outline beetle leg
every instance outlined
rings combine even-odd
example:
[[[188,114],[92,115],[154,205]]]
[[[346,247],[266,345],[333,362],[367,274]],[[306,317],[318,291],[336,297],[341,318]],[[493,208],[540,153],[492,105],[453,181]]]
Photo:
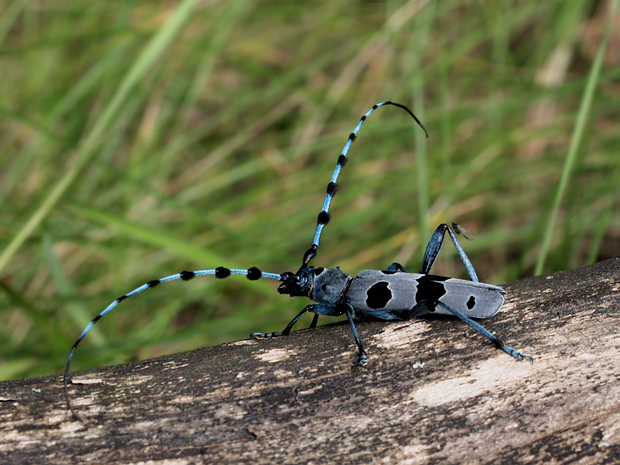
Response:
[[[479,282],[479,280],[475,271],[473,265],[458,241],[456,235],[450,226],[446,224],[440,224],[433,234],[427,246],[424,257],[420,273],[423,274],[429,274],[431,269],[435,262],[443,244],[445,232],[447,231],[458,252],[460,257],[463,262],[472,281]]]
[[[384,273],[388,273],[390,274],[400,272],[408,273],[407,272],[402,265],[396,262],[394,262],[388,267],[384,270],[383,269]]]
[[[359,350],[360,357],[358,363],[359,366],[365,366],[367,363],[367,355],[363,347],[362,343],[355,325],[353,319],[353,310],[348,304],[346,307],[346,312],[349,323],[353,333],[354,338]]]
[[[307,306],[302,310],[300,312],[286,327],[282,332],[263,333],[257,332],[250,335],[251,338],[270,338],[282,336],[287,336],[290,332],[293,327],[297,322],[306,312],[314,310],[315,304],[312,304]]]
[[[485,328],[473,320],[449,306],[438,300],[437,304],[443,307],[481,333],[495,344],[496,347],[501,349],[519,361],[527,359],[533,362],[533,357],[519,352],[512,348],[506,345],[498,338]]]

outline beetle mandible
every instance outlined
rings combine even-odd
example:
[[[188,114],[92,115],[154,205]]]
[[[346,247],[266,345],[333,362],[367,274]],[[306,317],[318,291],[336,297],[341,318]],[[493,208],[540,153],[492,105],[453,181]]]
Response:
[[[309,264],[316,256],[322,231],[330,220],[329,207],[338,187],[336,183],[342,169],[348,160],[347,154],[365,120],[379,107],[390,105],[404,109],[423,130],[428,138],[427,130],[417,117],[404,105],[389,101],[375,104],[361,119],[350,135],[341,153],[327,188],[324,204],[318,218],[312,245],[304,254],[301,266],[297,272],[271,273],[261,271],[255,267],[247,269],[230,269],[223,267],[193,271],[185,271],[149,282],[116,299],[90,322],[73,345],[69,355],[64,374],[64,391],[68,409],[79,419],[71,407],[68,388],[71,362],[79,344],[97,321],[116,307],[120,302],[141,292],[165,282],[181,279],[187,281],[197,276],[213,275],[217,278],[225,278],[232,275],[244,275],[251,280],[265,278],[280,281],[278,292],[293,297],[307,297],[316,302],[305,307],[286,327],[282,332],[270,333],[252,333],[252,338],[269,338],[288,335],[295,324],[307,312],[315,313],[310,328],[315,328],[319,316],[337,316],[346,315],[359,351],[358,365],[366,366],[368,358],[353,320],[377,319],[382,320],[406,320],[428,313],[453,315],[464,321],[493,342],[496,346],[518,360],[534,358],[505,345],[502,341],[471,318],[486,318],[494,316],[504,303],[504,288],[480,282],[472,264],[455,236],[462,231],[459,225],[441,224],[434,232],[426,248],[420,273],[408,273],[399,263],[394,263],[384,270],[364,270],[353,278],[338,268],[313,267]],[[446,231],[456,248],[472,281],[437,276],[429,274],[443,245]]]

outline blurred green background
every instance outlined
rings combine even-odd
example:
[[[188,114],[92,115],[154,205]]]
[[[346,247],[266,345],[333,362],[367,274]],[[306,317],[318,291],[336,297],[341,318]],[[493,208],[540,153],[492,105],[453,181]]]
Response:
[[[276,272],[295,271],[312,240],[325,189],[344,143],[359,119],[373,104],[389,99],[409,106],[430,130],[429,140],[404,111],[390,106],[378,110],[366,121],[350,153],[314,265],[339,266],[352,274],[367,268],[383,268],[395,260],[416,272],[431,232],[441,222],[457,221],[477,234],[473,242],[462,242],[483,281],[498,284],[531,275],[570,269],[620,254],[619,185],[620,34],[611,27],[611,1],[316,1],[312,2],[227,0],[138,1],[12,0],[0,4],[0,378],[5,379],[61,372],[72,344],[90,320],[117,297],[150,280],[182,271],[227,266]],[[280,330],[308,301],[279,296],[276,283],[236,277],[223,281],[207,278],[166,284],[128,300],[95,327],[76,354],[75,369],[118,363],[245,338],[253,331]],[[434,273],[466,277],[452,246],[446,245]],[[310,316],[297,326],[307,327]]]

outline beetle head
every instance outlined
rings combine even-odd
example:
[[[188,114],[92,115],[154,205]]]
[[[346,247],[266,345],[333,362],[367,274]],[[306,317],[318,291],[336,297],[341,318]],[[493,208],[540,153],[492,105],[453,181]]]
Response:
[[[282,282],[277,291],[282,294],[287,294],[291,296],[308,296],[312,288],[314,276],[314,267],[302,266],[297,273],[288,272],[282,273]]]

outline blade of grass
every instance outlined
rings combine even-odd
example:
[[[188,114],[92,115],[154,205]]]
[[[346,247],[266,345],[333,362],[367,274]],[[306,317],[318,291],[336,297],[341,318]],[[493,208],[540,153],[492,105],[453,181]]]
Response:
[[[613,178],[614,181],[612,185],[616,185],[616,190],[611,192],[608,196],[607,204],[599,218],[597,218],[597,225],[590,246],[586,263],[588,265],[596,262],[600,252],[605,232],[613,217],[614,209],[620,197],[620,164],[616,167],[616,172]]]
[[[199,65],[193,81],[182,105],[184,113],[184,117],[178,119],[179,123],[185,125],[190,118],[191,114],[195,109],[197,103],[201,95],[207,87],[210,78],[217,62],[220,58],[230,34],[233,32],[234,28],[242,19],[253,11],[254,7],[254,2],[246,0],[235,0],[229,2],[218,17],[217,22],[218,26],[214,32],[210,30],[205,31],[205,39],[210,38],[201,63]]]
[[[549,252],[550,245],[560,208],[577,156],[577,152],[582,140],[586,121],[592,104],[593,97],[600,75],[603,60],[609,39],[617,8],[618,0],[613,0],[611,7],[611,14],[609,15],[604,36],[600,44],[587,81],[585,90],[582,99],[571,141],[563,169],[561,177],[545,232],[541,249],[537,259],[534,275],[541,275]]]
[[[67,301],[64,305],[65,310],[77,326],[84,327],[90,322],[92,318],[86,308],[77,297],[78,294],[68,275],[63,268],[62,264],[53,252],[53,238],[48,234],[43,234],[43,256],[58,294]],[[93,328],[91,340],[95,347],[103,347],[107,341],[98,328]]]
[[[22,357],[6,361],[0,361],[0,381],[4,381],[13,379],[25,372],[37,366],[41,361],[35,357]]]
[[[54,134],[59,120],[70,112],[74,110],[79,101],[95,88],[100,85],[106,77],[106,72],[114,62],[127,52],[127,44],[122,44],[100,60],[76,82],[72,86],[62,98],[51,110],[42,123],[44,130],[35,134],[31,139],[11,168],[1,188],[6,193],[12,192],[25,176],[25,172],[36,164],[42,153],[49,149],[45,146],[51,133]],[[59,140],[63,143],[62,138],[56,135],[51,140]]]
[[[416,168],[417,178],[417,191],[419,215],[418,219],[419,225],[419,234],[421,238],[430,237],[430,232],[429,220],[430,214],[429,186],[428,181],[431,176],[428,165],[426,139],[419,131],[414,131]],[[411,73],[412,87],[417,115],[423,122],[425,119],[424,104],[425,84],[424,75],[422,71],[422,63],[414,52],[411,59]],[[433,21],[435,5],[431,4],[422,14],[421,20],[415,32],[411,37],[411,44],[412,48],[417,46],[419,50],[428,44],[430,27]],[[422,257],[421,253],[418,253],[420,260]]]
[[[75,159],[62,178],[45,198],[45,199],[26,223],[12,239],[0,256],[0,271],[4,268],[13,255],[40,224],[42,220],[46,217],[94,154],[106,130],[114,120],[130,93],[139,81],[154,64],[174,38],[181,28],[189,20],[198,0],[184,0],[175,10],[168,21],[163,25],[146,46],[119,86],[112,99],[96,122],[92,130],[78,149]]]
[[[30,1],[30,0],[13,1],[7,6],[3,10],[0,16],[0,45],[2,44],[9,33],[10,30],[20,13],[26,6]]]
[[[38,306],[32,303],[27,297],[0,279],[0,287],[14,304],[23,310],[26,316],[41,334],[46,336],[46,342],[53,348],[61,346],[64,341],[60,336],[55,324],[50,323],[45,312],[41,310]]]
[[[200,264],[207,263],[220,265],[224,263],[231,268],[243,268],[237,266],[228,259],[211,250],[197,247],[187,242],[156,231],[151,228],[142,226],[110,214],[85,206],[73,204],[67,207],[77,214],[93,221],[106,225],[112,226],[122,232],[125,236],[130,237],[158,248],[165,248],[186,259]],[[265,285],[264,280],[257,282],[246,280],[240,280],[244,285],[270,296],[273,294],[273,289]]]
[[[410,0],[393,14],[385,23],[360,49],[356,56],[350,60],[326,93],[324,98],[304,130],[298,142],[298,148],[293,158],[305,156],[309,153],[311,143],[318,137],[337,104],[345,93],[368,65],[371,60],[382,52],[391,37],[395,35],[415,16],[426,6],[429,0]]]

